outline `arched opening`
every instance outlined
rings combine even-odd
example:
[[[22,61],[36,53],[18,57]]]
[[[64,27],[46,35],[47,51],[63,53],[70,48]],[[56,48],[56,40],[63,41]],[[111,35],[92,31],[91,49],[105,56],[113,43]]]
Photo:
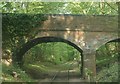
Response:
[[[59,45],[64,45],[63,47],[67,46],[69,48],[70,48],[69,51],[71,48],[72,47],[73,48],[74,48],[76,53],[76,51],[80,52],[76,54],[79,54],[80,57],[76,57],[76,58],[73,56],[73,58],[70,58],[73,59],[72,62],[70,62],[68,61],[69,62],[68,66],[65,66],[64,68],[66,67],[67,70],[68,68],[67,72],[67,76],[70,75],[70,67],[73,66],[73,61],[75,64],[74,60],[75,61],[77,62],[81,65],[76,67],[78,67],[80,72],[79,71],[78,75],[79,73],[81,78],[83,74],[83,57],[82,52],[83,52],[81,48],[78,47],[78,46],[71,42],[67,40],[61,38],[55,37],[40,37],[42,38],[37,38],[30,41],[25,44],[20,50],[17,54],[18,54],[16,58],[16,63],[17,61],[20,65],[24,65],[23,63],[26,61],[23,59],[29,59],[27,58],[26,58],[25,54],[30,50],[32,51],[29,52],[33,52],[33,50],[30,49],[32,49],[37,46],[36,50],[38,48],[39,48],[38,50],[43,48],[41,48],[42,46],[40,45],[46,45],[46,44],[51,47],[55,46],[56,43],[56,46],[58,42]],[[65,65],[65,61],[67,63],[67,61],[65,60],[63,61],[62,61],[65,57],[66,56],[62,56],[58,58],[58,57],[53,55],[53,52],[52,54],[50,53],[48,54],[51,55],[46,57],[46,61],[47,61],[51,62],[51,64],[54,64],[51,66],[55,66],[55,68],[57,64],[57,67],[60,63],[61,66],[62,64]],[[48,77],[48,73],[44,73],[43,75],[42,72],[40,75],[42,74],[42,76],[44,75],[44,79],[46,77]],[[51,75],[50,77],[52,76],[54,79],[54,77],[59,70],[58,71],[53,74],[55,75]],[[45,65],[41,65],[45,67],[47,67],[45,66],[49,67],[48,66],[48,64]],[[66,50],[62,49],[64,50],[60,53],[63,54],[64,54],[64,51]],[[37,65],[32,64],[32,66],[41,67],[39,66],[35,66]],[[55,50],[51,48],[51,50],[55,51],[56,49]],[[43,63],[45,64],[45,62],[41,62],[39,63]],[[66,59],[69,60],[71,59]],[[58,60],[57,62],[56,61],[56,60]],[[54,61],[56,62],[52,62],[53,61]],[[72,46],[71,47],[70,47],[69,46]],[[74,54],[72,53],[74,55],[75,53]],[[59,61],[59,63],[58,62]]]
[[[97,81],[102,82],[117,82],[119,77],[118,72],[118,66],[119,68],[118,63],[120,61],[119,59],[120,55],[119,57],[120,51],[119,49],[120,45],[120,38],[116,39],[115,39],[105,43],[105,44],[98,48],[98,50],[96,50],[96,63],[97,77]]]

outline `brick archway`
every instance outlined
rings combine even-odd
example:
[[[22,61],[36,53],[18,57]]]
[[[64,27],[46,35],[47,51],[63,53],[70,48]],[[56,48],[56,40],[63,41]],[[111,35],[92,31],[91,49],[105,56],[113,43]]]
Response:
[[[23,45],[21,49],[16,53],[16,57],[14,58],[13,58],[15,62],[17,62],[21,67],[22,65],[23,55],[30,49],[36,45],[38,44],[52,42],[62,42],[67,44],[73,47],[79,51],[81,55],[81,61],[82,59],[81,63],[82,67],[81,65],[81,75],[83,75],[83,53],[82,55],[83,52],[84,51],[75,44],[65,39],[58,37],[39,37],[41,38],[36,38],[27,42],[27,43]],[[14,57],[14,56],[13,55],[13,57]]]
[[[84,57],[82,56],[84,60],[84,69],[85,69],[86,68],[92,72],[92,74],[90,78],[92,78],[96,76],[96,68],[95,55],[96,51],[100,46],[105,44],[113,39],[114,39],[120,38],[120,37],[118,34],[120,31],[120,30],[118,27],[118,18],[117,16],[109,15],[111,16],[102,15],[98,16],[90,15],[92,16],[76,15],[61,15],[57,14],[49,15],[50,14],[44,16],[48,17],[47,18],[47,20],[43,22],[42,26],[39,27],[39,32],[36,36],[36,38],[26,43],[15,56],[19,59],[18,61],[19,63],[22,58],[22,55],[29,49],[33,46],[39,44],[39,43],[52,42],[63,42],[68,44],[72,46],[78,50],[78,51],[83,52]],[[88,79],[85,73],[87,72],[84,70],[84,75],[86,78],[87,79]],[[56,36],[58,36],[61,38],[56,38]],[[50,37],[48,40],[47,37]],[[117,40],[113,40],[115,41]],[[93,79],[92,81],[94,81]]]

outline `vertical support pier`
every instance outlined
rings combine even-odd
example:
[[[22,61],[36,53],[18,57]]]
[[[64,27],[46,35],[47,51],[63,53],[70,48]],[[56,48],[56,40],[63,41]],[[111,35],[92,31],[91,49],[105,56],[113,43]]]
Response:
[[[85,80],[87,80],[89,82],[95,82],[96,74],[96,61],[95,56],[96,58],[95,54],[95,51],[89,50],[84,50],[83,54],[84,56],[83,60],[84,58],[83,68],[83,72]]]

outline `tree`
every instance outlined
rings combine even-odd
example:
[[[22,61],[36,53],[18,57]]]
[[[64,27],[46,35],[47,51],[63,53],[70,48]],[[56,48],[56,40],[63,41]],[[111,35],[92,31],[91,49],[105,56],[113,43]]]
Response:
[[[34,15],[29,14],[31,15],[27,14],[29,15],[25,14],[12,14],[6,13],[8,14],[3,14],[2,17],[3,21],[2,19],[2,39],[3,37],[2,41],[3,41],[2,45],[3,51],[7,49],[8,49],[13,52],[20,49],[20,48],[23,44],[29,40],[34,38],[38,32],[39,28],[38,28],[41,24],[41,22],[45,20],[45,17],[43,15],[39,15],[39,14],[36,15],[32,14]]]
[[[108,15],[106,14],[114,15],[118,15],[118,7],[117,3],[113,2],[110,3],[106,2],[2,2],[2,4],[0,5],[2,8],[2,12],[5,13],[30,13],[39,14],[37,13],[42,14],[78,14],[93,15],[97,14],[98,15]]]

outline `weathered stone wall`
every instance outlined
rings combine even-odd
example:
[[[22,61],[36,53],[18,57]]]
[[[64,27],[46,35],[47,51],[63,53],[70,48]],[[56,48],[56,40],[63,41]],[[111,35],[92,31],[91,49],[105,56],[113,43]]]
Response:
[[[92,71],[92,76],[95,76],[96,74],[96,67],[95,56],[95,52],[100,46],[105,44],[107,42],[114,39],[120,38],[118,35],[119,32],[120,34],[120,29],[118,27],[118,17],[116,16],[91,16],[73,15],[46,15],[48,18],[48,20],[44,21],[42,27],[40,27],[40,33],[35,37],[44,37],[49,36],[60,37],[68,40],[74,43],[80,47],[83,51],[84,59],[84,75],[87,73],[85,72],[86,68]]]
[[[50,36],[61,37],[69,40],[75,43],[83,49],[89,48],[94,50],[98,49],[101,45],[111,40],[118,38],[118,32],[120,32],[120,29],[118,27],[118,17],[116,16],[98,16],[91,16],[75,15],[45,15],[49,18],[47,20],[43,22],[43,26],[40,28],[40,32],[37,37]]]
[[[117,32],[113,33],[115,32],[91,32],[77,31],[79,30],[75,31],[71,31],[67,30],[69,31],[42,31],[38,34],[39,35],[35,37],[44,37],[49,36],[60,37],[68,40],[74,43],[80,47],[80,48],[84,50],[89,49],[95,51],[102,45],[105,45],[103,44],[111,40],[118,38],[118,34]]]
[[[48,19],[48,20],[45,21],[42,28],[41,29],[57,30],[69,30],[67,29],[72,30],[76,30],[91,31],[118,31],[118,26],[117,28],[118,24],[117,26],[118,17],[116,16],[109,16],[105,15],[107,16],[103,16],[97,15],[99,16],[95,15],[97,16],[91,16],[75,15],[47,15]]]

